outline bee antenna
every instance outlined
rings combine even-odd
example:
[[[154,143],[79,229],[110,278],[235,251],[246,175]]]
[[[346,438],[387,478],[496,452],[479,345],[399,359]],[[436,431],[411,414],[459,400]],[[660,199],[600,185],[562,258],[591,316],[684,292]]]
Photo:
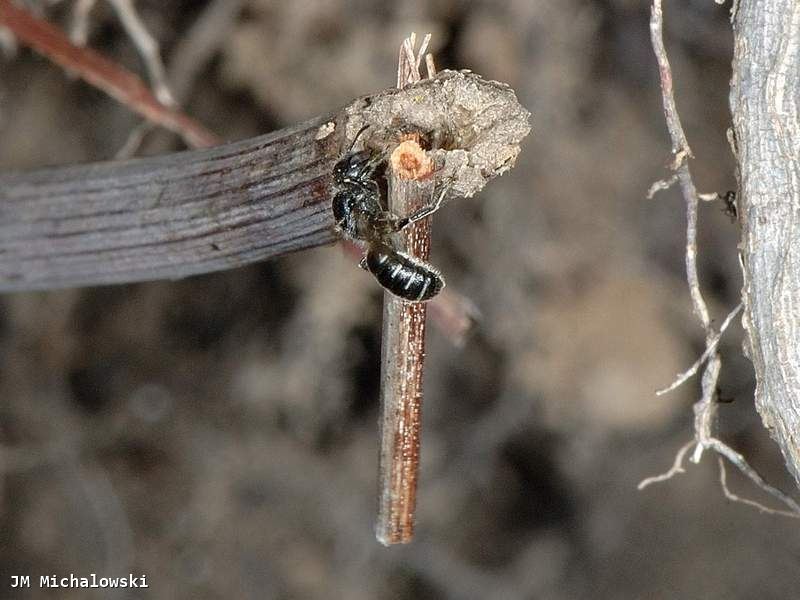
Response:
[[[365,125],[359,130],[351,143],[350,147],[348,149],[347,153],[350,153],[355,145],[355,144],[361,135],[364,131],[370,128],[370,124],[366,124],[368,125]]]

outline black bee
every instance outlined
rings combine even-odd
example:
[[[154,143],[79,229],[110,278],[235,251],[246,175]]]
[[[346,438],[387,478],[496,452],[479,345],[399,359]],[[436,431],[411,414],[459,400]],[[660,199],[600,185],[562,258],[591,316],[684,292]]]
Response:
[[[390,236],[438,210],[447,190],[443,192],[435,202],[406,217],[400,217],[384,207],[376,175],[377,171],[386,158],[384,153],[367,150],[355,151],[349,151],[335,164],[332,175],[335,188],[332,209],[337,227],[345,237],[366,244],[367,251],[359,266],[370,272],[385,289],[404,300],[418,302],[430,300],[444,288],[445,282],[438,270],[428,263],[395,249]]]
[[[381,243],[374,243],[369,246],[366,255],[362,261],[363,267],[367,269],[384,288],[395,295],[406,300],[419,302],[431,299],[441,291],[445,284],[444,280],[438,270],[428,263]]]

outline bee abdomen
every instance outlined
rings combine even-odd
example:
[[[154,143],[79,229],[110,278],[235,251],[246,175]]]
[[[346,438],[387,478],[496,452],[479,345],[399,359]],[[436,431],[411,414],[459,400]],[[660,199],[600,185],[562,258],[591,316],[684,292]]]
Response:
[[[406,300],[419,302],[429,300],[439,293],[446,284],[441,274],[432,265],[382,244],[370,246],[366,256],[366,268],[384,288],[393,294]]]

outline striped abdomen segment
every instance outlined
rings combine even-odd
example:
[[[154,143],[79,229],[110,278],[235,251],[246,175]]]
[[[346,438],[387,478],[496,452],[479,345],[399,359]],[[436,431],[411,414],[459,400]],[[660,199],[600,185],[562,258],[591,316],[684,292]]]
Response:
[[[393,294],[408,301],[428,301],[441,291],[445,284],[444,280],[439,272],[430,264],[382,244],[373,244],[367,251],[365,265],[367,269],[384,288]]]

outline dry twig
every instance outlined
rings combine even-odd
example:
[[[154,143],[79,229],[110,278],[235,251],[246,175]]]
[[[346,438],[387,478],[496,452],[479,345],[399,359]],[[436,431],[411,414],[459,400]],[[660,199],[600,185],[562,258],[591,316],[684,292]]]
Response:
[[[89,20],[90,14],[96,4],[96,0],[75,0],[72,9],[72,18],[69,30],[69,36],[71,41],[78,46],[86,46],[89,35]]]
[[[176,44],[170,57],[166,78],[175,100],[180,104],[184,103],[198,75],[208,64],[220,47],[229,37],[245,0],[213,0],[204,9]],[[130,158],[134,156],[156,124],[148,121],[143,121],[132,129],[126,142],[116,153],[115,158],[119,160]]]
[[[446,182],[448,198],[471,196],[483,188],[488,180],[511,169],[520,150],[520,142],[530,131],[530,113],[520,106],[512,90],[496,82],[486,82],[483,86],[461,85],[474,76],[468,72],[442,71],[431,79],[405,85],[389,103],[373,98],[347,126],[351,136],[367,125],[364,144],[385,149],[388,143],[398,144],[405,135],[430,134],[434,142],[427,155],[436,166],[434,177],[417,169],[428,160],[400,160],[393,163],[406,167],[397,170],[389,169],[390,189],[393,211],[406,214],[416,205],[427,204],[433,196],[435,182]],[[409,542],[412,532],[418,458],[419,415],[424,347],[424,305],[406,305],[395,301],[385,303],[382,405],[381,494],[377,536],[384,543]],[[401,50],[399,77],[418,81],[422,56],[415,53],[410,39]],[[406,242],[411,252],[427,256],[430,238],[425,228],[413,227]],[[401,169],[404,175],[417,174],[417,179],[402,180]],[[432,60],[425,62],[433,70]],[[428,226],[422,221],[414,225]]]
[[[410,542],[413,536],[419,460],[427,304],[406,302],[385,291],[383,322],[381,392],[379,502],[376,538],[385,545]],[[428,163],[427,171],[423,174],[414,172],[405,177],[401,176],[399,168],[389,168],[389,208],[398,214],[410,214],[428,203],[433,191],[432,164]],[[413,33],[401,45],[398,67],[398,89],[420,82],[419,67],[430,38],[426,36],[418,53],[414,53],[415,37]],[[430,251],[430,220],[426,219],[410,226],[401,235],[401,250],[426,261]]]
[[[76,46],[58,29],[49,23],[16,6],[9,0],[0,0],[0,24],[13,32],[17,39],[66,69],[74,72],[89,83],[102,90],[148,120],[177,133],[192,147],[206,147],[220,144],[220,139],[186,114],[161,103],[137,76],[92,50]]]
[[[664,481],[683,471],[682,462],[687,451],[694,444],[694,452],[690,460],[695,463],[699,462],[705,449],[712,450],[732,463],[758,487],[790,508],[790,512],[800,517],[800,507],[787,495],[766,483],[741,455],[714,436],[712,431],[717,411],[716,393],[721,361],[717,348],[720,336],[740,307],[730,313],[719,333],[712,327],[707,308],[701,292],[697,270],[697,225],[699,197],[693,182],[687,161],[692,155],[681,124],[674,97],[672,74],[663,41],[663,17],[661,0],[654,0],[650,23],[652,44],[658,61],[665,116],[675,157],[673,167],[686,202],[687,222],[686,271],[694,312],[700,321],[706,335],[706,350],[696,366],[689,369],[688,374],[696,372],[702,362],[707,361],[701,381],[702,397],[694,406],[694,441],[681,448],[671,469],[663,475],[646,479],[640,483],[639,490],[656,481]],[[677,384],[668,389],[673,389],[689,377],[680,376]],[[664,185],[656,184],[651,190],[661,189]]]
[[[224,44],[229,41],[246,0],[211,0],[175,45],[170,56],[167,72],[167,80],[177,100],[183,104],[200,72],[205,68]]]
[[[119,19],[128,35],[134,43],[144,63],[150,78],[152,87],[158,100],[164,105],[172,107],[177,104],[168,84],[165,69],[161,59],[159,45],[144,25],[133,4],[132,0],[108,0],[115,10]]]
[[[167,106],[176,106],[176,101],[168,82],[165,69],[160,54],[159,44],[146,28],[132,1],[133,0],[107,0],[112,6],[128,36],[136,47],[148,73],[155,95],[161,103]],[[70,30],[70,38],[77,46],[85,46],[88,40],[89,22],[89,16],[97,0],[77,0],[74,5]]]

